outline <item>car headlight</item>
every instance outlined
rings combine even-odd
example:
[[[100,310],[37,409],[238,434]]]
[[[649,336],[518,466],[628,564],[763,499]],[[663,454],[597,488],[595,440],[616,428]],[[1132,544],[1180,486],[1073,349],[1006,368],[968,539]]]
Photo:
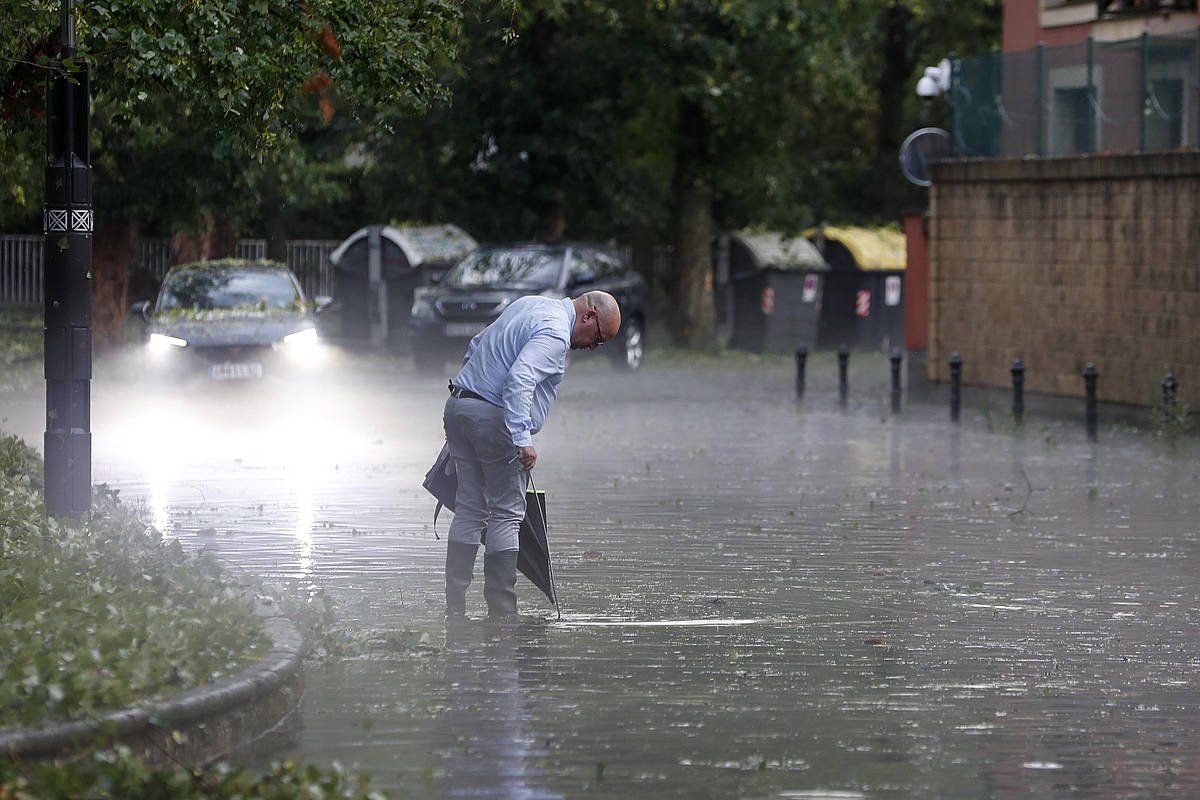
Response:
[[[322,360],[323,351],[315,328],[307,328],[288,335],[283,338],[277,346],[292,363],[306,366],[314,364]]]
[[[284,345],[291,347],[305,347],[317,345],[318,339],[317,333],[315,328],[308,328],[285,336],[282,341]]]
[[[165,353],[175,348],[183,348],[187,346],[187,341],[183,339],[163,334],[151,333],[149,337],[148,347],[151,352],[158,354]]]

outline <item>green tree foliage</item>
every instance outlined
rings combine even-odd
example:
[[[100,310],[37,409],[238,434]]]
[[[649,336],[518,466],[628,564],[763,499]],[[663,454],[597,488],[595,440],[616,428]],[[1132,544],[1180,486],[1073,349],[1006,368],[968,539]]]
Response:
[[[924,66],[933,65],[953,54],[973,54],[995,47],[999,42],[1001,15],[1000,0],[974,0],[965,3],[952,0],[868,0],[863,9],[874,19],[862,61],[862,74],[874,91],[871,104],[864,110],[874,123],[874,146],[852,181],[867,190],[862,196],[863,212],[885,219],[895,219],[905,208],[924,204],[924,190],[914,188],[899,179],[895,169],[896,157],[905,135],[923,124],[946,125],[945,102],[918,100],[913,90]],[[891,180],[871,182],[862,170],[890,175]]]
[[[622,183],[623,165],[613,147],[628,111],[621,106],[620,47],[605,18],[585,3],[525,4],[516,17],[501,3],[480,4],[465,16],[458,62],[446,65],[442,76],[452,101],[415,120],[393,112],[385,115],[388,134],[371,138],[361,184],[364,203],[385,218],[461,222],[475,237],[487,240],[528,238],[553,231],[556,214],[568,212],[572,236],[620,233],[621,216],[612,207],[631,187]]]
[[[355,117],[361,109],[381,106],[409,110],[427,108],[439,94],[432,65],[452,55],[459,22],[458,4],[449,0],[386,0],[367,4],[342,0],[315,0],[297,5],[268,1],[205,0],[180,5],[134,0],[79,3],[78,22],[79,58],[91,62],[98,203],[110,203],[110,212],[142,217],[151,212],[173,216],[169,222],[195,223],[199,207],[219,200],[224,208],[247,203],[236,190],[246,187],[247,161],[269,154],[284,159],[296,156],[295,139],[318,118],[328,120],[336,113]],[[11,165],[3,179],[11,203],[41,213],[29,171],[31,141],[42,139],[46,61],[58,51],[58,2],[15,0],[0,10],[0,28],[8,34],[0,44],[0,107],[7,135],[0,147],[0,163]],[[37,148],[31,163],[41,163]]]
[[[310,194],[335,203],[339,193],[302,144],[303,137],[339,116],[358,119],[363,110],[382,106],[405,111],[426,109],[440,94],[433,65],[453,56],[459,24],[458,0],[385,0],[366,4],[349,0],[312,0],[296,5],[270,0],[199,0],[179,5],[137,0],[104,0],[78,4],[78,59],[90,62],[93,105],[92,132],[96,220],[93,270],[96,306],[93,341],[99,349],[121,343],[121,325],[128,299],[128,266],[139,229],[150,227],[177,233],[176,248],[180,260],[232,254],[236,228],[253,218],[274,219],[285,202]],[[0,44],[0,109],[8,135],[0,139],[0,221],[35,228],[41,212],[40,154],[49,58],[59,51],[58,2],[14,0],[0,7],[0,28],[11,34]]]
[[[898,144],[916,126],[944,121],[935,104],[919,105],[912,90],[921,68],[953,52],[978,52],[999,40],[999,0],[738,0],[564,0],[496,1],[468,6],[410,1],[366,5],[330,0],[284,11],[270,3],[201,2],[200,13],[125,0],[88,5],[85,38],[100,72],[105,56],[122,64],[110,70],[119,89],[105,86],[97,95],[98,157],[108,201],[144,220],[167,210],[195,226],[211,208],[277,232],[282,208],[296,227],[337,236],[363,223],[386,220],[456,221],[481,239],[558,238],[618,239],[636,247],[673,243],[675,263],[669,283],[680,341],[705,345],[712,339],[708,241],[716,229],[760,225],[796,233],[819,221],[889,221],[924,196],[904,183],[896,163]],[[19,0],[9,11],[19,35],[0,46],[13,58],[35,62],[46,46],[50,4]],[[13,172],[34,170],[25,123],[0,154]],[[5,109],[30,97],[23,64],[13,64],[0,90]],[[0,203],[38,209],[28,181],[6,181]],[[152,10],[167,19],[147,24]]]
[[[742,3],[690,2],[630,2],[622,16],[639,55],[639,89],[664,124],[653,134],[671,164],[670,191],[672,215],[670,239],[673,243],[673,329],[678,343],[701,347],[713,341],[713,309],[710,250],[716,208],[739,203],[741,212],[758,219],[789,203],[792,187],[769,180],[791,157],[792,133],[802,128],[802,114],[812,96],[835,92],[846,73],[837,57],[821,62],[824,46],[838,42],[833,33],[844,21],[845,3],[789,2],[782,0],[758,0]]]
[[[947,0],[837,0],[831,3],[748,0],[736,3],[653,0],[583,0],[523,5],[514,39],[502,40],[493,17],[503,9],[485,6],[465,19],[461,61],[444,75],[452,102],[417,120],[395,120],[392,136],[376,140],[362,178],[363,204],[401,219],[453,219],[485,240],[556,236],[555,213],[571,237],[674,244],[675,262],[669,283],[678,339],[703,345],[712,339],[708,243],[715,229],[761,225],[796,233],[822,220],[889,221],[923,197],[905,185],[896,162],[899,143],[909,130],[937,119],[912,94],[920,69],[955,50],[970,51],[996,41],[999,6],[992,0],[953,4]]]
[[[904,184],[895,161],[908,124],[916,75],[928,54],[993,38],[999,33],[997,2],[950,3],[943,0],[843,0],[825,3],[756,1],[734,3],[670,2],[634,3],[633,12],[642,14],[629,28],[631,41],[639,31],[651,38],[640,43],[647,94],[658,95],[658,107],[677,109],[673,121],[662,130],[658,141],[673,141],[674,329],[678,342],[695,346],[712,341],[709,246],[714,230],[711,219],[724,229],[764,223],[791,233],[827,217],[893,221],[904,206],[924,200]]]

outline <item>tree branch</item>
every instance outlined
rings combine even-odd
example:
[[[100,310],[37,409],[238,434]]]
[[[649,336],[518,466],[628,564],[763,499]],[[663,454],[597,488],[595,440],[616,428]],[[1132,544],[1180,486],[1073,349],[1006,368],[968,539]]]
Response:
[[[20,110],[20,99],[27,94],[36,96],[41,94],[32,90],[41,83],[37,70],[55,71],[55,67],[39,64],[35,60],[40,56],[51,56],[54,39],[54,33],[45,35],[22,59],[0,59],[13,65],[7,72],[0,84],[0,118],[9,118],[16,115]]]

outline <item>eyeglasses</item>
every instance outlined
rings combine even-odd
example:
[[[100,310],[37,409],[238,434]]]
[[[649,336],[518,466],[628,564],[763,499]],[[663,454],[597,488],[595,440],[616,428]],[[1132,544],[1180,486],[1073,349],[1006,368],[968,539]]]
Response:
[[[598,312],[595,318],[596,326],[595,346],[600,346],[606,342],[603,338],[599,321]],[[591,307],[593,311],[596,308]]]

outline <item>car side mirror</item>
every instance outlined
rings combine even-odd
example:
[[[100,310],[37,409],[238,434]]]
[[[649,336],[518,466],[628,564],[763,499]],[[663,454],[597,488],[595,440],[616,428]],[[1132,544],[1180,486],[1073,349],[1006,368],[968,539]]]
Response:
[[[150,315],[152,305],[150,301],[140,301],[133,304],[130,308],[131,313],[138,315],[142,320],[144,322],[148,322]]]
[[[319,313],[327,309],[334,301],[334,297],[323,295],[318,295],[314,297],[314,313]]]

